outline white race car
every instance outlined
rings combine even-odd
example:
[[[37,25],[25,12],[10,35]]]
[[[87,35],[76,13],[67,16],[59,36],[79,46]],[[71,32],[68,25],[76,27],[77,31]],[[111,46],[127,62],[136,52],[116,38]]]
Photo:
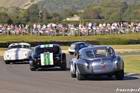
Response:
[[[31,45],[27,43],[13,43],[9,45],[7,50],[5,51],[3,56],[4,58],[4,60],[6,64],[10,64],[11,62],[14,63],[12,62],[16,63],[14,62],[28,61],[29,59],[29,58],[31,51]]]

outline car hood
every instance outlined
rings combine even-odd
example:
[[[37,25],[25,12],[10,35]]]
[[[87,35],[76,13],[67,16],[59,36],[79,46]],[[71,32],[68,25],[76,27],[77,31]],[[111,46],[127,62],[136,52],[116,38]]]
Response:
[[[9,53],[7,54],[20,53],[28,53],[32,51],[30,49],[22,48],[13,48],[15,49],[10,49],[6,51],[5,50],[5,54]]]

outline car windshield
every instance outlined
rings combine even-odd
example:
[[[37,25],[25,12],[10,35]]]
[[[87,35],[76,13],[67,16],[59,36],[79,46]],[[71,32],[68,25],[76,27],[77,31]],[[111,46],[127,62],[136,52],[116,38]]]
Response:
[[[76,45],[74,44],[73,43],[70,47],[71,49],[75,49]]]
[[[82,58],[85,58],[87,59],[90,58],[88,59],[97,58],[110,56],[110,54],[108,50],[109,49],[103,48],[101,49],[90,49],[86,50],[82,53],[81,54]]]
[[[79,43],[77,44],[73,44],[71,45],[71,49],[73,49],[80,50],[80,49],[85,47],[88,46],[83,43]]]
[[[78,44],[77,49],[79,50],[87,46],[87,45],[83,43],[79,43],[81,44]]]
[[[101,57],[105,57],[110,56],[110,55],[107,49],[96,49],[94,53],[95,53],[95,56],[96,58]]]
[[[42,48],[39,47],[35,48],[35,54],[40,55],[41,53],[48,52],[56,54],[58,54],[60,51],[59,47],[50,47]]]
[[[26,45],[13,45],[9,47],[9,49],[16,48],[30,48],[30,46]]]
[[[88,58],[94,58],[95,56],[93,52],[94,51],[89,51],[91,50],[85,52],[85,53]]]

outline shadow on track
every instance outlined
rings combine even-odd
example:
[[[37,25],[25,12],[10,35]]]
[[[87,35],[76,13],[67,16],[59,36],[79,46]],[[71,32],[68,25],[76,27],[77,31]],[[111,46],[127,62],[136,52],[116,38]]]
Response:
[[[139,79],[140,75],[136,74],[134,75],[125,75],[124,79],[122,80],[116,80],[116,79],[113,75],[113,77],[104,76],[90,77],[87,78],[83,81],[122,81],[135,80],[140,79],[140,77]]]
[[[133,80],[140,79],[140,74],[129,74],[131,75],[126,75],[124,79],[125,80]]]
[[[62,70],[62,69],[58,67],[59,68],[54,67],[52,68],[40,68],[36,70],[39,71],[69,71],[69,69],[68,68],[64,70]]]
[[[6,64],[9,65],[19,65],[30,64],[27,62],[13,62],[15,63]]]

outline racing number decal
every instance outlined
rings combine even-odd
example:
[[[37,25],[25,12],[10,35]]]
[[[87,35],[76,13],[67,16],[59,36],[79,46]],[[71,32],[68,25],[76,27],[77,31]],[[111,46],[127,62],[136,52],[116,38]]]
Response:
[[[41,65],[54,65],[53,58],[53,53],[45,53],[41,54]]]
[[[44,45],[39,46],[42,48],[53,47],[53,44],[48,44]]]
[[[49,45],[45,45],[45,47],[53,47],[53,44],[47,44]]]

